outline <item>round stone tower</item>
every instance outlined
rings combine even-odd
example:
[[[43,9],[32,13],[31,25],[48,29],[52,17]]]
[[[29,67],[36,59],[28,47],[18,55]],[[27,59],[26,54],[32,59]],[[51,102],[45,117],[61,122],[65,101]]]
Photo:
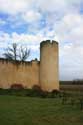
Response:
[[[59,75],[58,68],[59,70],[58,65],[59,64],[58,57],[58,43],[56,41],[52,41],[52,42],[49,40],[45,41],[44,41],[40,43],[40,85],[42,89],[42,90],[46,91],[59,90]]]

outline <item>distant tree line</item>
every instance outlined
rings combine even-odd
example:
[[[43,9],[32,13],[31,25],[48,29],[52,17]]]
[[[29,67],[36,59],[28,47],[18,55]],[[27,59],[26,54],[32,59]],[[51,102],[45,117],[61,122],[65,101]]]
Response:
[[[76,80],[68,81],[60,81],[60,84],[63,85],[83,85],[83,79],[74,79]]]
[[[73,80],[72,83],[74,85],[83,85],[83,79],[75,79],[77,80]]]

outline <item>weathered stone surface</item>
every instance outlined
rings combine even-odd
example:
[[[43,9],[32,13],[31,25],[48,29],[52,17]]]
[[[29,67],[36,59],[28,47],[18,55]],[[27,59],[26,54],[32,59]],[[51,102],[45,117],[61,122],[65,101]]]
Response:
[[[26,62],[15,64],[9,61],[4,59],[0,59],[0,88],[10,88],[12,84],[21,84],[26,88],[31,88],[35,85],[36,85],[40,86],[43,90],[47,91],[51,91],[55,89],[59,90],[59,78],[58,73],[59,75],[58,70],[59,69],[58,66],[59,63],[58,58],[58,43],[54,41],[51,42],[48,40],[46,41],[41,42],[40,47],[40,62],[36,60],[32,60],[31,62]]]

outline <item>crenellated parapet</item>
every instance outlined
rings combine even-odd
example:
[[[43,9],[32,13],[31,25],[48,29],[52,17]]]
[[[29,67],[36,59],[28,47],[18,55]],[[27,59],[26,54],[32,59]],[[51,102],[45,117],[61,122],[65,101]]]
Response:
[[[35,58],[35,59],[31,61],[32,66],[34,64],[40,65],[39,64],[39,62],[37,58]]]
[[[58,45],[58,42],[53,40],[51,41],[52,40],[47,40],[40,43],[40,48],[42,48],[44,46],[49,46]]]
[[[22,61],[24,62],[19,61],[15,61],[2,58],[0,58],[0,63],[5,64],[3,65],[8,64],[21,65],[25,65],[32,66],[33,64],[37,64],[38,66],[39,62],[37,59],[37,58],[33,60],[29,61]]]

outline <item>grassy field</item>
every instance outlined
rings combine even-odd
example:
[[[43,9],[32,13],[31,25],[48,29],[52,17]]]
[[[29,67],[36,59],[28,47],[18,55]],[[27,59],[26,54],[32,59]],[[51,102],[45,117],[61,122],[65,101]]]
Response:
[[[73,105],[68,104],[64,105],[62,104],[62,100],[59,98],[48,98],[42,99],[44,98],[28,97],[21,97],[11,96],[7,96],[3,95],[5,96],[0,96],[0,125],[83,125],[83,111],[81,110],[80,109],[78,104],[71,106]]]

